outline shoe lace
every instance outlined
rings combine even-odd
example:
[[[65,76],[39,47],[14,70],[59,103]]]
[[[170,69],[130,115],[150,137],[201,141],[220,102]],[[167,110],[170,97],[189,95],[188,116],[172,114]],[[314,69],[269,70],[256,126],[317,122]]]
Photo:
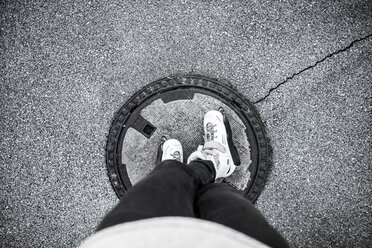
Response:
[[[220,164],[219,157],[219,152],[225,153],[226,151],[226,147],[219,143],[214,141],[207,141],[204,145],[202,151],[203,154],[207,157],[212,157],[213,159],[216,163],[218,165]]]
[[[214,126],[212,123],[208,122],[206,125],[206,132],[205,136],[206,141],[212,141],[217,138],[217,131],[218,130],[214,129],[217,125],[215,124]]]
[[[173,158],[174,159],[181,162],[181,156],[179,151],[176,151],[172,154],[170,154]]]

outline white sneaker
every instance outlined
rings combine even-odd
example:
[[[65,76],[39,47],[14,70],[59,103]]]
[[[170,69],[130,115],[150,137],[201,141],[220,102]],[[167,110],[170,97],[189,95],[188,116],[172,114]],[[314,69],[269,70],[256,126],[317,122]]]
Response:
[[[168,160],[176,160],[180,162],[183,162],[183,151],[181,143],[176,139],[167,139],[164,137],[166,139],[164,143],[161,145],[162,153],[161,157],[161,161]]]
[[[231,175],[234,171],[236,167],[233,161],[229,147],[227,139],[227,134],[225,125],[223,120],[223,116],[221,112],[214,110],[210,110],[204,117],[204,139],[205,141],[204,146],[199,146],[197,151],[193,152],[188,159],[188,163],[194,160],[199,159],[208,160],[212,161],[216,170],[216,178],[227,177]]]

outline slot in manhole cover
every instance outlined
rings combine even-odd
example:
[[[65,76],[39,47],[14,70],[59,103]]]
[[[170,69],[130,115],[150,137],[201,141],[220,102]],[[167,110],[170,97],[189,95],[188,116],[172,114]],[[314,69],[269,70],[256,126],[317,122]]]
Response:
[[[156,164],[157,149],[162,136],[166,135],[179,140],[183,144],[185,162],[192,152],[196,150],[197,146],[203,143],[203,116],[211,109],[217,110],[222,107],[230,123],[234,142],[237,148],[241,162],[240,169],[221,182],[227,183],[239,190],[242,195],[252,202],[255,202],[263,188],[268,168],[268,147],[262,124],[250,103],[226,85],[215,80],[199,76],[175,76],[165,78],[154,82],[143,88],[131,97],[117,113],[111,126],[106,149],[106,160],[109,178],[119,199],[124,195],[126,190],[149,173]]]

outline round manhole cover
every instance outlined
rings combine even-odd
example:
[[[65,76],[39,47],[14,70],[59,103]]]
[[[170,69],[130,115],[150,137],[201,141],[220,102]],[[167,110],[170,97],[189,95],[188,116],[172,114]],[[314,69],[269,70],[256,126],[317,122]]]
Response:
[[[172,76],[154,82],[143,88],[130,98],[116,114],[109,133],[106,151],[106,160],[109,178],[117,195],[120,199],[130,187],[149,173],[156,164],[157,149],[162,136],[167,135],[181,141],[184,149],[184,161],[196,149],[198,145],[203,144],[203,116],[210,110],[222,109],[230,123],[233,140],[238,152],[241,164],[238,170],[229,177],[222,180],[221,183],[227,183],[236,188],[245,197],[254,203],[263,188],[268,168],[268,147],[262,124],[250,103],[226,85],[215,80],[199,76],[186,76]]]

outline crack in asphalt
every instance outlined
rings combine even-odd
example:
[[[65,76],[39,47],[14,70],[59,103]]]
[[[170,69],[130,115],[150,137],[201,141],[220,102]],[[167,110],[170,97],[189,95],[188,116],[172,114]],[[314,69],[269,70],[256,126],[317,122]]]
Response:
[[[351,48],[354,44],[360,42],[369,38],[372,37],[372,34],[370,34],[366,36],[355,40],[353,41],[347,46],[330,54],[329,54],[320,60],[316,61],[314,64],[307,67],[289,76],[284,80],[278,84],[274,87],[272,87],[266,95],[253,103],[255,104],[259,103],[263,101],[268,97],[270,96],[270,94],[281,86],[285,84],[296,76],[306,71],[315,67],[319,64],[323,62],[327,59],[332,57],[333,56],[342,52],[344,52]]]

